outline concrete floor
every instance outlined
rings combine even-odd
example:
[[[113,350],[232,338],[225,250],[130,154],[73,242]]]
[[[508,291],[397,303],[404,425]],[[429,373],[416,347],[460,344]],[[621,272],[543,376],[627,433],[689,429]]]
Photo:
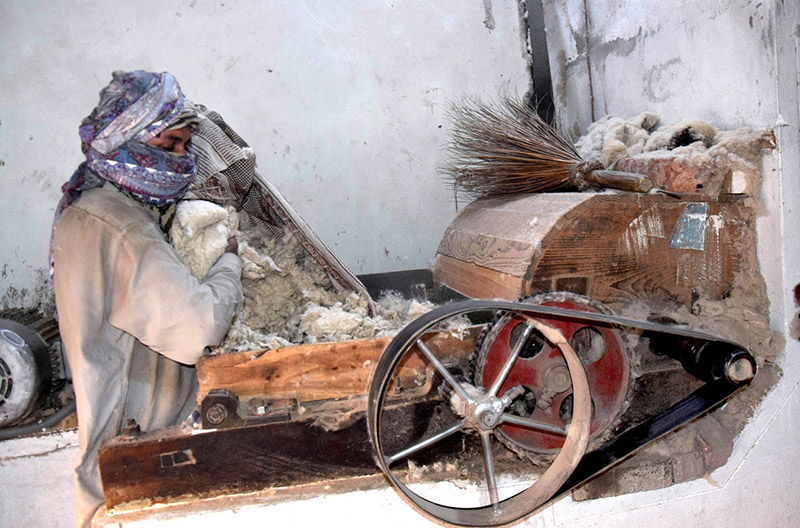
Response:
[[[78,451],[77,431],[69,431],[53,435],[0,441],[0,526],[24,528],[52,528],[71,527],[73,523],[72,471]]]
[[[565,499],[545,511],[518,524],[522,528],[576,527],[587,528],[658,526],[666,528],[709,527],[784,527],[800,525],[800,503],[797,499],[800,488],[800,389],[800,370],[793,368],[794,356],[790,356],[783,379],[765,399],[756,415],[739,437],[729,462],[706,479],[674,486],[668,489],[584,502]],[[154,526],[176,528],[185,527],[260,526],[266,523],[276,526],[318,526],[346,524],[350,527],[375,527],[439,526],[414,511],[390,488],[339,493],[324,488],[315,490],[312,498],[275,499],[268,494],[239,500],[210,502],[175,508],[155,508],[143,516],[106,516],[103,526],[139,528]],[[71,526],[72,490],[71,467],[77,451],[77,435],[73,431],[50,436],[0,442],[0,526],[58,528]]]

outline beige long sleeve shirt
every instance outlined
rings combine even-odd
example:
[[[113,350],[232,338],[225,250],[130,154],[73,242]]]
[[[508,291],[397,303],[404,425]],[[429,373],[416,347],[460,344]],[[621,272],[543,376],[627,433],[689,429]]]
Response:
[[[118,435],[128,419],[133,418],[145,431],[166,427],[181,422],[194,409],[197,381],[193,367],[207,347],[218,344],[223,338],[242,299],[241,262],[236,255],[225,253],[202,280],[195,279],[165,238],[155,213],[107,184],[103,187],[85,191],[77,202],[65,209],[54,236],[55,289],[60,331],[74,383],[79,424],[80,460],[76,469],[76,517],[78,526],[87,526],[103,499],[97,460],[97,449],[103,440]]]

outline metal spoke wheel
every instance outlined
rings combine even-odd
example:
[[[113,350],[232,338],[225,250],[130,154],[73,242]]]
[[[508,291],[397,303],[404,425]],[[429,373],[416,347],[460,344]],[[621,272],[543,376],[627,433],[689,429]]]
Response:
[[[377,462],[387,477],[406,499],[429,515],[452,524],[475,526],[493,526],[518,520],[551,498],[567,479],[582,457],[589,440],[592,408],[589,386],[581,360],[561,331],[536,319],[537,308],[499,301],[466,301],[437,308],[403,329],[387,347],[373,374],[368,403],[368,423],[370,439]],[[481,376],[478,384],[463,367],[463,360],[429,342],[427,333],[450,318],[488,310],[508,311],[524,322],[521,334],[494,376]],[[559,427],[512,412],[512,406],[526,395],[522,385],[508,386],[507,381],[529,336],[535,332],[562,353],[572,389],[571,421],[567,427]],[[546,470],[520,458],[496,439],[501,427],[507,424],[558,437],[561,448]]]

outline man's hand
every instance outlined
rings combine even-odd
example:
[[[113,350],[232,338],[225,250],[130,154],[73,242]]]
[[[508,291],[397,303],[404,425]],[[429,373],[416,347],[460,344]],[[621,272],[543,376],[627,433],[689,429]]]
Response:
[[[234,238],[233,236],[228,239],[227,244],[225,251],[227,253],[231,253],[239,255],[238,254],[238,243],[235,237]]]

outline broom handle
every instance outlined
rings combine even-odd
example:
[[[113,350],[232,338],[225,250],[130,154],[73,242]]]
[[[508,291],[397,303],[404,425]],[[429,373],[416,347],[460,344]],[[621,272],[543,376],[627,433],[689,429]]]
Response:
[[[648,193],[653,187],[653,182],[646,176],[640,174],[600,169],[602,170],[594,170],[585,175],[585,181],[602,187],[635,192]]]

